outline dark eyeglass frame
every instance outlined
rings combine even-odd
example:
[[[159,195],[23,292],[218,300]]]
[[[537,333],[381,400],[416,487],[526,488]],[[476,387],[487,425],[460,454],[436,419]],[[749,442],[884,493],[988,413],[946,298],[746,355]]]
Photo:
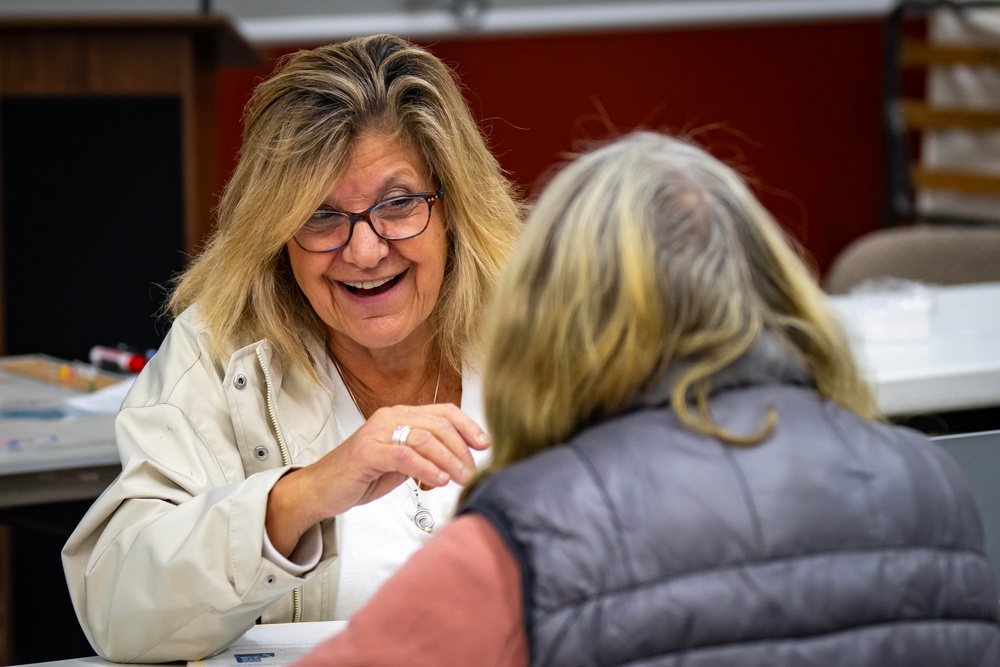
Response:
[[[305,248],[297,238],[298,234],[292,237],[302,250],[312,253],[326,253],[335,252],[342,249],[348,245],[353,237],[354,228],[356,223],[364,221],[379,238],[388,241],[402,241],[414,238],[426,231],[432,215],[433,205],[438,201],[443,198],[444,190],[443,186],[432,192],[415,193],[395,196],[380,200],[362,212],[354,212],[332,209],[328,209],[329,213],[346,215],[348,219],[349,229],[347,238],[343,244],[334,248],[326,250],[312,250]],[[420,231],[405,237],[394,238],[385,236],[378,232],[370,217],[373,210],[382,205],[399,199],[423,199],[428,205],[427,219]]]

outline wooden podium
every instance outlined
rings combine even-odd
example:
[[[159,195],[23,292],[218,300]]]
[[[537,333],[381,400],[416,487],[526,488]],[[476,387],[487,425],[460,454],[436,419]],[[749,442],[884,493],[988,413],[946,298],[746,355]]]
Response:
[[[164,327],[152,318],[168,281],[208,234],[220,184],[216,110],[216,72],[220,66],[259,66],[265,60],[220,16],[192,16],[164,18],[34,19],[0,21],[0,274],[0,354],[45,353],[76,359],[91,345],[133,342],[155,346]]]
[[[154,348],[167,327],[155,317],[168,282],[208,233],[220,183],[216,112],[216,71],[221,66],[260,66],[264,60],[219,16],[161,18],[0,20],[0,355],[46,353],[68,359],[85,359],[91,345],[137,342]],[[17,510],[6,509],[0,523],[0,664],[41,662],[91,653],[70,606],[58,550],[85,507],[78,504],[50,503]]]

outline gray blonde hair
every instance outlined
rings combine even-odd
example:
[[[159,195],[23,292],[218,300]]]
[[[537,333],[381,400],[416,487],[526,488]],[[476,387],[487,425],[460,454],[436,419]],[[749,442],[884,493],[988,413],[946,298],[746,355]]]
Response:
[[[446,193],[442,203],[449,247],[441,295],[432,317],[434,340],[444,362],[456,368],[473,361],[480,341],[482,314],[520,228],[520,208],[511,184],[492,155],[463,98],[455,75],[444,63],[424,49],[394,36],[378,34],[293,54],[280,61],[273,75],[257,86],[245,111],[243,142],[237,166],[218,208],[218,226],[206,247],[179,279],[167,305],[173,316],[196,303],[219,356],[265,337],[285,361],[312,371],[305,344],[326,339],[323,325],[294,281],[285,246],[343,174],[353,142],[364,132],[374,131],[398,137],[415,148]]]
[[[827,308],[815,279],[779,227],[735,171],[691,143],[652,132],[636,132],[575,160],[552,180],[535,205],[498,289],[488,318],[483,386],[486,417],[494,439],[493,471],[564,441],[585,425],[619,414],[633,399],[660,380],[671,363],[684,357],[685,365],[671,397],[672,408],[687,427],[734,444],[756,442],[773,427],[774,414],[763,414],[761,431],[752,435],[728,433],[712,422],[707,406],[711,376],[743,355],[765,330],[801,354],[820,395],[867,418],[877,416],[869,391],[859,375],[845,339]]]

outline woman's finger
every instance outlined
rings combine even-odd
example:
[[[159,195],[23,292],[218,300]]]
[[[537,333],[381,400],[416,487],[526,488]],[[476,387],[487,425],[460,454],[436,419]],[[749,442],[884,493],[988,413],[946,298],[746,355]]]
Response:
[[[378,409],[358,430],[314,465],[309,466],[309,477],[316,480],[311,492],[326,512],[339,513],[354,505],[367,503],[387,493],[408,477],[430,487],[444,486],[453,479],[460,484],[468,484],[477,470],[469,448],[484,449],[489,443],[484,431],[456,406],[440,404],[425,406],[399,406]]]
[[[450,477],[463,484],[467,483],[477,471],[469,447],[474,444],[478,450],[488,445],[484,431],[455,406],[437,405],[416,407],[410,406],[399,406],[379,410],[369,421],[393,424],[394,420],[400,422],[392,428],[390,442],[395,445],[404,444],[448,473]]]

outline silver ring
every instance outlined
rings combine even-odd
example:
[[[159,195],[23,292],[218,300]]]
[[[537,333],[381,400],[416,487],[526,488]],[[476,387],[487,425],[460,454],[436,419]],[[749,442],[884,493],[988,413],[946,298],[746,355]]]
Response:
[[[392,444],[400,446],[406,446],[406,441],[411,429],[411,427],[407,425],[399,425],[394,429],[392,436]]]

